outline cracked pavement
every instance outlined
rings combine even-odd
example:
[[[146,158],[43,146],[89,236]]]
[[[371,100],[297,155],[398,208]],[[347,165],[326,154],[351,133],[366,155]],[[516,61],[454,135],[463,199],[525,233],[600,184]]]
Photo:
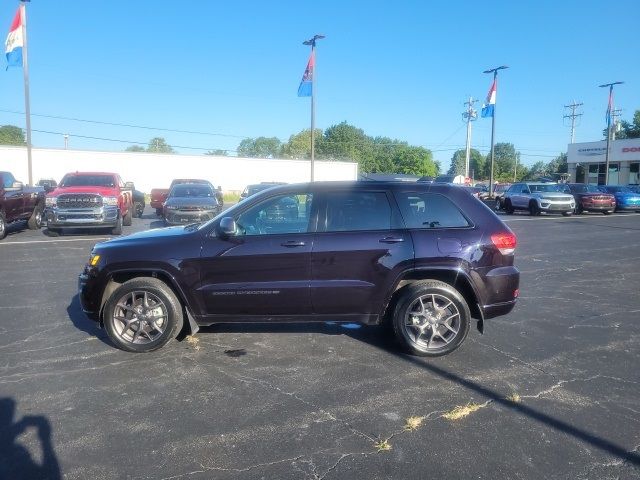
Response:
[[[131,479],[298,479],[389,478],[640,479],[640,260],[638,256],[640,215],[623,215],[546,218],[504,217],[518,236],[516,263],[521,270],[521,299],[512,314],[485,322],[485,336],[472,329],[464,346],[449,356],[430,360],[402,355],[381,327],[346,328],[333,324],[303,325],[220,325],[204,329],[190,342],[174,342],[153,354],[135,355],[114,349],[102,331],[81,314],[76,297],[76,279],[98,236],[72,235],[55,239],[38,232],[15,229],[0,245],[3,284],[0,307],[0,478]],[[443,416],[456,406],[477,405],[468,416],[452,421]],[[143,230],[156,222],[150,210],[124,232]],[[422,417],[422,425],[411,431],[404,427],[408,417]],[[386,442],[388,451],[376,447]]]

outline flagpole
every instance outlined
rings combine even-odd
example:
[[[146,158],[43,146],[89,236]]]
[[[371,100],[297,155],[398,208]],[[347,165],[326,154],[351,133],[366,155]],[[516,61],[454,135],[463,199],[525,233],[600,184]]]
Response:
[[[497,101],[497,94],[496,96],[496,100],[493,105],[492,121],[491,142],[490,165],[490,177],[489,192],[490,198],[493,197],[494,191],[494,148],[495,126],[496,107]],[[487,70],[482,73],[493,73],[493,84],[491,85],[496,85],[497,77],[498,70],[509,68],[506,66],[501,66],[496,68]]]
[[[317,40],[325,38],[325,36],[317,34],[310,39],[302,43],[305,45],[311,45],[311,58],[313,62],[313,68],[311,76],[311,136],[310,134],[311,142],[311,148],[310,181],[314,182],[315,144],[314,133],[315,127],[315,78],[316,74],[315,61],[315,49]]]
[[[28,181],[29,185],[33,185],[32,163],[32,145],[31,132],[30,109],[29,82],[28,57],[27,34],[27,21],[25,1],[29,0],[22,0],[20,5],[23,41],[23,53],[22,51],[23,61],[24,87],[25,104],[26,124],[27,159],[28,161]]]

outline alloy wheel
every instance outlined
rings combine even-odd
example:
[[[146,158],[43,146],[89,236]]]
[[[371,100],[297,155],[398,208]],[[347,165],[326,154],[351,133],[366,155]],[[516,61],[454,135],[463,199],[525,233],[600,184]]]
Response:
[[[405,315],[403,325],[406,335],[415,343],[417,348],[427,351],[439,350],[449,344],[456,338],[461,327],[461,317],[458,309],[454,302],[444,295],[436,294],[428,294],[419,297],[411,303]]]
[[[168,325],[168,308],[158,296],[148,291],[138,290],[126,294],[118,300],[114,308],[113,319],[114,330],[122,340],[135,344],[149,344],[162,336]]]

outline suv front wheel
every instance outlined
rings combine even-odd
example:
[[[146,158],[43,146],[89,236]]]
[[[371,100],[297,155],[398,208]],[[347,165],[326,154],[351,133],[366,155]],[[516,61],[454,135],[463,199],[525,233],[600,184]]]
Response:
[[[465,300],[459,292],[449,284],[434,280],[417,282],[405,288],[401,295],[394,311],[393,322],[394,333],[401,344],[408,352],[415,355],[433,357],[445,355],[453,351],[461,345],[468,334],[470,323],[470,313],[469,308]]]
[[[106,302],[103,315],[103,321],[104,327],[111,341],[119,348],[126,351],[140,353],[150,352],[163,346],[178,335],[183,325],[182,307],[174,292],[163,282],[155,278],[143,277],[129,280],[116,289]]]

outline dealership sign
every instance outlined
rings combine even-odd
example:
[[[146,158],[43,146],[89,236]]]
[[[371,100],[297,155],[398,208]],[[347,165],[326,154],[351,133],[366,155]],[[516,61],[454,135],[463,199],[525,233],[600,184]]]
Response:
[[[578,155],[585,156],[597,156],[602,155],[606,153],[606,147],[596,147],[594,148],[582,148],[578,149]]]

